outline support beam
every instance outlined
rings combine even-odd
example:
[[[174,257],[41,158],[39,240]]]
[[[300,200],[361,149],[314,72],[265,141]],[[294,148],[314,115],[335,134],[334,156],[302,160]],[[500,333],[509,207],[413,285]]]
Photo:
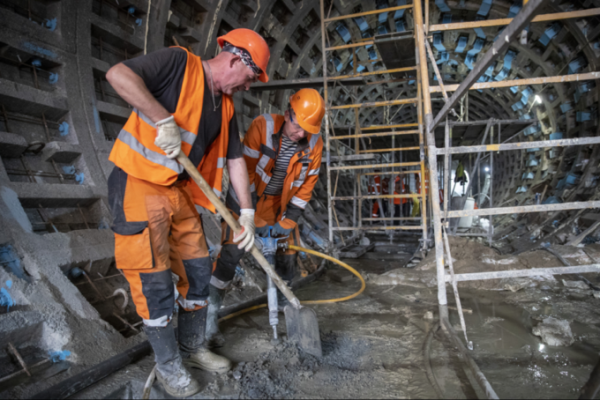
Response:
[[[561,147],[583,145],[591,145],[600,144],[600,137],[586,137],[582,138],[564,139],[553,140],[510,143],[484,145],[468,146],[461,146],[449,148],[436,148],[436,154],[440,155],[449,154],[462,154],[486,152],[497,151],[502,151],[519,150],[540,148]]]
[[[333,197],[330,199],[338,201],[359,199],[365,200],[368,199],[375,199],[410,198],[420,198],[423,196],[420,194],[406,194],[402,195],[396,194],[391,195],[371,195],[353,196],[349,196]]]
[[[330,167],[329,170],[346,170],[367,169],[371,169],[375,168],[379,169],[397,167],[420,166],[420,162],[408,162],[404,163],[398,163],[376,164],[363,165],[349,166],[344,166]]]
[[[578,82],[580,81],[600,79],[600,72],[591,72],[587,73],[569,75],[523,79],[501,81],[497,82],[491,82],[475,83],[468,90],[474,90],[520,86],[534,85],[556,83]],[[453,85],[444,85],[443,88],[448,92],[456,91],[459,87],[459,85],[455,84]],[[430,86],[430,93],[437,93],[442,92],[442,86]]]
[[[435,117],[432,124],[426,128],[431,131],[446,117],[450,110],[464,95],[469,89],[496,59],[507,50],[511,43],[522,31],[533,18],[538,9],[547,0],[529,0],[523,8],[497,38],[483,57],[460,85],[449,100]]]
[[[323,87],[323,78],[308,78],[306,79],[276,80],[271,80],[266,83],[261,83],[253,84],[249,90],[263,92],[261,91],[282,90],[290,89],[315,88],[319,89]],[[352,78],[347,76],[337,79],[339,84],[346,86],[360,86],[366,84],[364,80],[359,77]],[[333,86],[333,82],[328,82],[328,86]]]
[[[388,227],[380,226],[375,226],[353,227],[333,227],[332,230],[335,231],[356,231],[365,230],[369,231],[374,230],[420,230],[422,229],[420,225],[406,225],[402,226],[386,226]]]
[[[596,273],[600,272],[600,264],[591,264],[587,265],[546,268],[536,268],[521,270],[516,270],[500,271],[476,273],[459,274],[455,274],[454,277],[457,282],[464,281],[485,280],[509,278],[537,276],[542,275],[555,275],[581,273]],[[451,282],[452,278],[448,273],[445,277],[445,282]]]
[[[325,19],[324,22],[326,23],[334,21],[346,19],[350,19],[363,16],[372,15],[390,12],[399,10],[413,8],[412,4],[408,4],[410,5],[405,5],[374,10],[358,13],[339,16]]]
[[[539,212],[548,212],[563,211],[589,208],[590,209],[600,208],[600,201],[588,201],[586,202],[573,202],[557,204],[547,204],[524,206],[493,208],[470,210],[454,210],[448,211],[448,218],[456,218],[472,216],[481,216],[507,214]]]
[[[479,21],[442,24],[430,25],[430,32],[435,32],[453,30],[459,30],[468,29],[489,27],[509,25],[514,20],[511,18],[504,18],[500,19],[496,19]],[[543,22],[570,19],[575,19],[595,16],[600,14],[600,8],[595,8],[593,9],[581,10],[568,12],[556,13],[540,15],[532,19],[531,22]]]
[[[353,154],[355,155],[339,156],[330,156],[330,161],[331,163],[340,162],[350,162],[371,161],[375,161],[376,156],[373,154],[368,155],[366,154]],[[322,163],[324,163],[328,160],[322,158]]]
[[[330,110],[346,109],[355,108],[378,107],[387,106],[391,106],[405,104],[412,104],[418,102],[418,98],[410,98],[404,99],[385,101],[375,102],[370,102],[351,104],[346,105],[329,107]]]
[[[329,140],[337,140],[355,138],[378,137],[384,137],[402,135],[414,135],[420,132],[417,130],[409,130],[405,131],[400,131],[384,132],[368,134],[349,135],[337,136],[331,136]]]
[[[401,68],[387,69],[381,70],[371,71],[363,73],[344,75],[333,77],[328,78],[328,81],[336,81],[353,78],[358,78],[368,76],[386,74],[398,73],[412,71],[416,69],[416,67],[405,67]],[[361,83],[356,85],[362,85],[367,84],[362,80]],[[314,79],[319,79],[322,83],[322,79],[318,78]],[[375,83],[380,83],[379,81]]]

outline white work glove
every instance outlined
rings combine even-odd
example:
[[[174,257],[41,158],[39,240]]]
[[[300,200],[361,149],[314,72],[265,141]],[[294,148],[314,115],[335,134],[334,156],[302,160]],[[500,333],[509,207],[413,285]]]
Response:
[[[247,252],[251,250],[254,244],[255,236],[254,238],[255,231],[254,216],[255,212],[254,209],[241,209],[241,214],[238,221],[241,226],[243,230],[237,237],[234,234],[234,243],[240,242],[237,249],[243,249]]]
[[[177,157],[181,150],[181,135],[179,126],[176,123],[173,116],[156,122],[157,132],[157,136],[154,143],[158,147],[165,152],[168,158],[173,159]]]

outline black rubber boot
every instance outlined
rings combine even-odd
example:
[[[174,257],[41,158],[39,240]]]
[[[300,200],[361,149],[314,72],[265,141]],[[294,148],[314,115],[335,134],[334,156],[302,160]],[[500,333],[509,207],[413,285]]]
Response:
[[[211,372],[223,373],[231,370],[231,362],[226,358],[213,353],[206,347],[205,338],[207,311],[207,306],[201,309],[189,312],[180,307],[178,318],[179,344],[185,364],[200,369]]]
[[[170,321],[166,327],[153,327],[145,326],[144,330],[154,351],[157,365],[156,377],[168,394],[175,397],[188,397],[197,393],[202,389],[198,381],[193,378],[182,363],[182,359],[179,352],[172,323]]]
[[[225,289],[219,289],[212,285],[209,285],[209,302],[207,314],[206,331],[206,336],[207,346],[210,348],[216,348],[221,347],[225,344],[225,339],[218,326],[218,311],[220,310],[226,291]]]

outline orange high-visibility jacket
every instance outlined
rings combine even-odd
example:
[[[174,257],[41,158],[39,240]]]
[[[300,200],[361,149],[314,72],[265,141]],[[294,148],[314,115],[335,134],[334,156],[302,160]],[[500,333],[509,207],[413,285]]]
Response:
[[[142,180],[165,186],[172,185],[183,171],[183,167],[174,159],[169,159],[161,149],[154,144],[157,135],[155,124],[146,116],[135,108],[121,130],[108,159],[128,174]],[[187,63],[178,104],[173,116],[181,131],[182,151],[188,156],[197,135],[203,105],[204,87],[204,74],[200,58],[187,51]],[[198,169],[217,195],[221,195],[223,170],[226,160],[229,136],[229,123],[234,113],[234,106],[231,97],[223,94],[222,121],[220,134],[206,150]],[[215,212],[214,207],[197,186],[190,181],[193,199],[196,204]]]
[[[284,117],[276,114],[263,114],[255,119],[248,130],[244,139],[244,156],[247,166],[249,176],[251,192],[256,192],[257,197],[261,197],[272,176],[283,135],[280,131],[284,121]],[[310,134],[305,138],[299,141],[295,153],[290,160],[283,186],[281,202],[281,219],[285,217],[288,204],[292,204],[300,208],[304,209],[311,198],[313,189],[318,179],[321,164],[323,145],[323,141],[320,135],[314,134]]]
[[[370,186],[370,193],[374,195],[377,195],[382,194],[381,187],[381,178],[379,175],[375,175],[373,178],[373,182]]]

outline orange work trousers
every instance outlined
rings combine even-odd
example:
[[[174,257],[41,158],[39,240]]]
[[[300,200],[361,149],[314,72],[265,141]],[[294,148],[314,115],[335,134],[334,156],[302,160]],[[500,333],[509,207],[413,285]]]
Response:
[[[216,266],[211,279],[211,284],[220,289],[224,289],[228,287],[235,275],[236,268],[244,254],[244,250],[239,250],[233,240],[234,233],[225,222],[222,222],[222,248],[216,263]],[[276,196],[264,195],[258,200],[255,216],[260,218],[266,222],[268,226],[274,226],[278,221],[282,219],[281,210],[281,196]],[[275,271],[282,279],[289,282],[293,279],[296,273],[296,256],[297,252],[288,248],[285,252],[279,249],[276,255]],[[300,244],[298,227],[297,224],[285,241],[290,245]],[[233,215],[237,218],[237,215],[233,211]]]
[[[180,306],[189,311],[200,309],[207,305],[208,291],[212,267],[200,217],[194,206],[189,188],[182,182],[167,186],[158,185],[130,176],[116,166],[108,180],[108,193],[113,222],[112,230],[115,236],[115,255],[116,265],[123,273],[130,285],[132,297],[138,313],[147,326],[165,326],[172,317],[176,299]],[[177,275],[176,294],[172,276],[172,272]]]

